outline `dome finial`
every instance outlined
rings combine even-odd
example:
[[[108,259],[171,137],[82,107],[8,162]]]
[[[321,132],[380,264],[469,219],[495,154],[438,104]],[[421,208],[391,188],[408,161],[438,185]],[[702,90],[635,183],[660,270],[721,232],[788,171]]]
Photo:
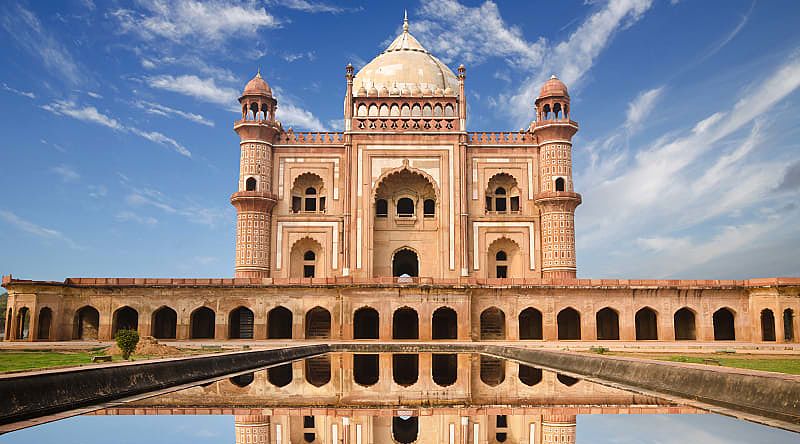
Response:
[[[404,17],[403,30],[404,32],[408,32],[409,26],[408,21],[407,10],[404,9]]]
[[[261,68],[259,64],[257,71],[256,79],[257,78],[262,78],[260,72],[260,68]]]

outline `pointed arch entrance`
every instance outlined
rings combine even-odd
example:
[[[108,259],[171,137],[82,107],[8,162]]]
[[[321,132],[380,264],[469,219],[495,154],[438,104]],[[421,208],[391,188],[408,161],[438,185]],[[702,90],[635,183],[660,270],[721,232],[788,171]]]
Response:
[[[361,307],[354,312],[353,321],[353,339],[379,339],[379,313],[374,309],[370,307]]]
[[[392,329],[393,333],[393,339],[419,339],[419,319],[417,311],[409,307],[401,307],[394,312],[393,317]]]
[[[394,277],[408,276],[413,277],[419,277],[419,259],[416,252],[408,248],[401,248],[394,253],[392,260],[392,272]]]

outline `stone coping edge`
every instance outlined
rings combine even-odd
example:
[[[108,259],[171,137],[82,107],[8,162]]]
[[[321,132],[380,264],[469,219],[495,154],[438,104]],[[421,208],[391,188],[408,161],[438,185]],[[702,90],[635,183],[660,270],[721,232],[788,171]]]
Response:
[[[440,278],[403,278],[401,283],[398,278],[388,277],[366,278],[343,277],[321,278],[124,278],[91,278],[87,277],[67,278],[62,282],[15,279],[12,275],[4,275],[1,282],[4,287],[12,285],[35,285],[77,287],[252,287],[279,286],[338,286],[342,285],[359,286],[381,286],[394,287],[417,286],[465,287],[568,287],[591,288],[693,288],[704,289],[783,286],[800,286],[800,277],[757,278],[742,280],[675,280],[653,279],[557,279],[519,278],[504,279],[460,278],[450,279]]]
[[[309,345],[304,346],[226,353],[152,361],[111,364],[94,367],[82,367],[8,375],[0,379],[0,425],[57,413],[175,386],[282,363],[325,353],[331,349],[328,345]]]

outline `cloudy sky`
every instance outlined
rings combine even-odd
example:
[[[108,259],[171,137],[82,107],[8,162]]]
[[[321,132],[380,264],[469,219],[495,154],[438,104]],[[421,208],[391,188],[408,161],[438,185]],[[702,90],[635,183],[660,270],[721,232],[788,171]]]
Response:
[[[471,130],[513,130],[525,126],[533,116],[532,102],[541,82],[555,72],[571,87],[573,117],[582,125],[574,144],[575,182],[584,202],[576,214],[579,277],[740,278],[800,274],[800,124],[800,26],[800,2],[792,0],[757,1],[636,0],[539,2],[454,1],[325,3],[314,0],[117,1],[9,2],[0,3],[0,113],[0,166],[0,272],[26,278],[61,280],[68,276],[231,276],[234,256],[234,209],[227,203],[238,176],[238,138],[232,130],[238,92],[259,67],[278,95],[280,120],[296,129],[341,130],[344,65],[351,61],[358,69],[380,52],[401,27],[403,8],[408,8],[412,34],[451,67],[465,63]]]

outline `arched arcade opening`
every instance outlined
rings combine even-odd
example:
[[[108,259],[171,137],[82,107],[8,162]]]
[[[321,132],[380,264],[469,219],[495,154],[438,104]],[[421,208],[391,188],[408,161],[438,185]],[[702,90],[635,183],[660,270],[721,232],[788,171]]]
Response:
[[[267,318],[267,339],[292,339],[292,313],[289,309],[279,306],[269,310]]]
[[[236,308],[230,312],[229,317],[228,330],[228,337],[231,339],[254,339],[254,313],[248,308],[242,306]]]
[[[199,307],[190,314],[190,339],[213,339],[215,336],[215,314],[213,310],[207,307]]]
[[[172,308],[164,306],[158,309],[153,313],[151,322],[152,336],[157,339],[176,339],[177,321],[177,313]]]
[[[448,307],[440,307],[433,312],[432,319],[432,340],[453,339],[457,339],[457,333],[458,329],[457,320],[457,315],[456,311]]]
[[[503,311],[497,307],[489,307],[480,314],[480,340],[502,340],[506,338],[506,334],[505,315]]]
[[[370,307],[361,307],[354,312],[353,319],[353,339],[379,339],[379,315],[378,311]]]
[[[393,315],[392,334],[393,339],[419,339],[419,319],[417,311],[409,307],[403,307],[396,309]]]
[[[84,306],[77,311],[74,318],[73,339],[90,340],[94,340],[98,339],[99,329],[99,323],[100,316],[98,310],[91,306]]]
[[[578,311],[570,307],[568,307],[560,311],[557,316],[558,340],[581,340],[581,334],[580,315]]]

